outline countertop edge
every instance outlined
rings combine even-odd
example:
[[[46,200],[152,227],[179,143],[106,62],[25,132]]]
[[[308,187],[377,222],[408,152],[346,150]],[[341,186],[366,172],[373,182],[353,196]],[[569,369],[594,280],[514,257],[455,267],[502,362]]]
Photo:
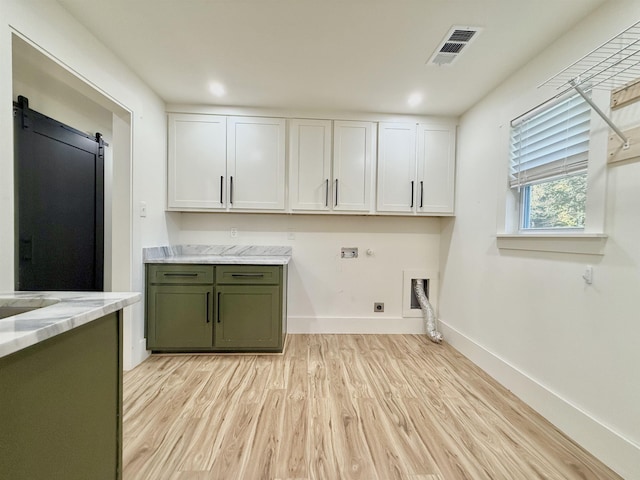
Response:
[[[0,320],[0,358],[5,357],[56,336],[86,324],[92,321],[136,303],[142,299],[142,294],[137,292],[0,292],[0,299],[24,299],[28,298],[45,299],[60,299],[58,303]]]
[[[146,264],[207,264],[230,265],[285,265],[289,264],[291,260],[291,256],[280,255],[276,256],[239,256],[217,255],[178,255],[170,257],[147,259],[143,262]]]
[[[292,256],[292,247],[273,245],[269,246],[251,245],[174,245],[170,246],[150,247],[143,248],[143,264],[216,264],[225,265],[229,264],[244,265],[286,265],[290,263]]]

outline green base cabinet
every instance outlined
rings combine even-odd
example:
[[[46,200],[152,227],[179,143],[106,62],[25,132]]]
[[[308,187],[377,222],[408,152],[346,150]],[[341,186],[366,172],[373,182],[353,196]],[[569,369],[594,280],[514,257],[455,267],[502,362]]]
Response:
[[[203,285],[178,286],[172,285],[150,285],[148,289],[148,315],[155,320],[148,325],[147,346],[151,349],[171,349],[177,346],[188,348],[206,348],[211,346],[211,339],[213,334],[212,319],[213,286]]]
[[[282,326],[280,310],[279,286],[248,286],[222,285],[216,287],[217,303],[217,310],[214,340],[214,347],[227,350],[262,350],[279,348],[280,344]]]
[[[286,314],[287,266],[241,265],[202,265],[148,264],[147,269],[147,348],[155,352],[282,352],[286,331]]]
[[[121,479],[122,445],[122,326],[120,313],[116,312],[0,359],[0,470],[0,478],[15,480],[108,480]]]

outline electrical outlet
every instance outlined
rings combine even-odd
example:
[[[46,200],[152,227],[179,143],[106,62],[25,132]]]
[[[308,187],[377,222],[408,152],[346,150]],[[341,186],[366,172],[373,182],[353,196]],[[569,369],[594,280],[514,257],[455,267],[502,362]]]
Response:
[[[349,259],[358,258],[358,248],[354,247],[345,247],[341,248],[341,258],[345,259]]]
[[[234,238],[238,237],[238,231],[236,227],[231,227],[230,231],[230,235],[233,239]]]
[[[587,265],[585,269],[583,276],[583,278],[586,284],[591,285],[593,282],[593,268],[591,265]]]
[[[374,312],[375,312],[379,313],[384,312],[384,303],[380,302],[376,302],[375,304],[374,302]]]

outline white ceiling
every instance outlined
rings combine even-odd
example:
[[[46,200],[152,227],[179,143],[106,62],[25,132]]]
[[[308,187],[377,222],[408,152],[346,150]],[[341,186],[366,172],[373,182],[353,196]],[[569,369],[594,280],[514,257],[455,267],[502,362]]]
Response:
[[[508,75],[522,66],[605,0],[108,0],[58,0],[61,4],[130,67],[166,102],[205,105],[227,105],[314,110],[330,110],[459,116],[494,88]],[[425,63],[453,25],[482,27],[483,31],[451,66],[430,66]],[[209,91],[211,82],[223,83],[227,94],[218,98]],[[415,107],[408,106],[407,99],[412,93],[420,93],[425,100]]]

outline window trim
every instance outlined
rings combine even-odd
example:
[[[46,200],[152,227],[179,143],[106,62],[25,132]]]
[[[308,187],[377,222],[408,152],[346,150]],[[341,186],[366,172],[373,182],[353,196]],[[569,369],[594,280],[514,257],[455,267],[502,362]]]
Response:
[[[521,206],[520,195],[509,186],[509,178],[511,169],[510,146],[510,119],[516,117],[517,111],[506,120],[501,128],[505,155],[504,200],[500,205],[496,238],[497,247],[504,250],[603,255],[608,236],[604,232],[606,205],[607,165],[607,148],[609,128],[596,112],[592,111],[589,153],[589,166],[587,170],[587,191],[585,228],[580,231],[521,231],[520,226],[520,210]],[[610,91],[595,89],[592,92],[592,100],[605,112],[609,110]],[[532,111],[531,105],[540,105],[540,92],[532,92],[528,108]],[[521,103],[513,106],[519,106],[520,113],[528,107]]]
[[[515,234],[496,234],[497,248],[511,250],[521,250],[547,252],[600,255],[604,255],[604,250],[608,236],[604,234],[577,232],[561,232],[538,231],[534,232],[526,232]]]

